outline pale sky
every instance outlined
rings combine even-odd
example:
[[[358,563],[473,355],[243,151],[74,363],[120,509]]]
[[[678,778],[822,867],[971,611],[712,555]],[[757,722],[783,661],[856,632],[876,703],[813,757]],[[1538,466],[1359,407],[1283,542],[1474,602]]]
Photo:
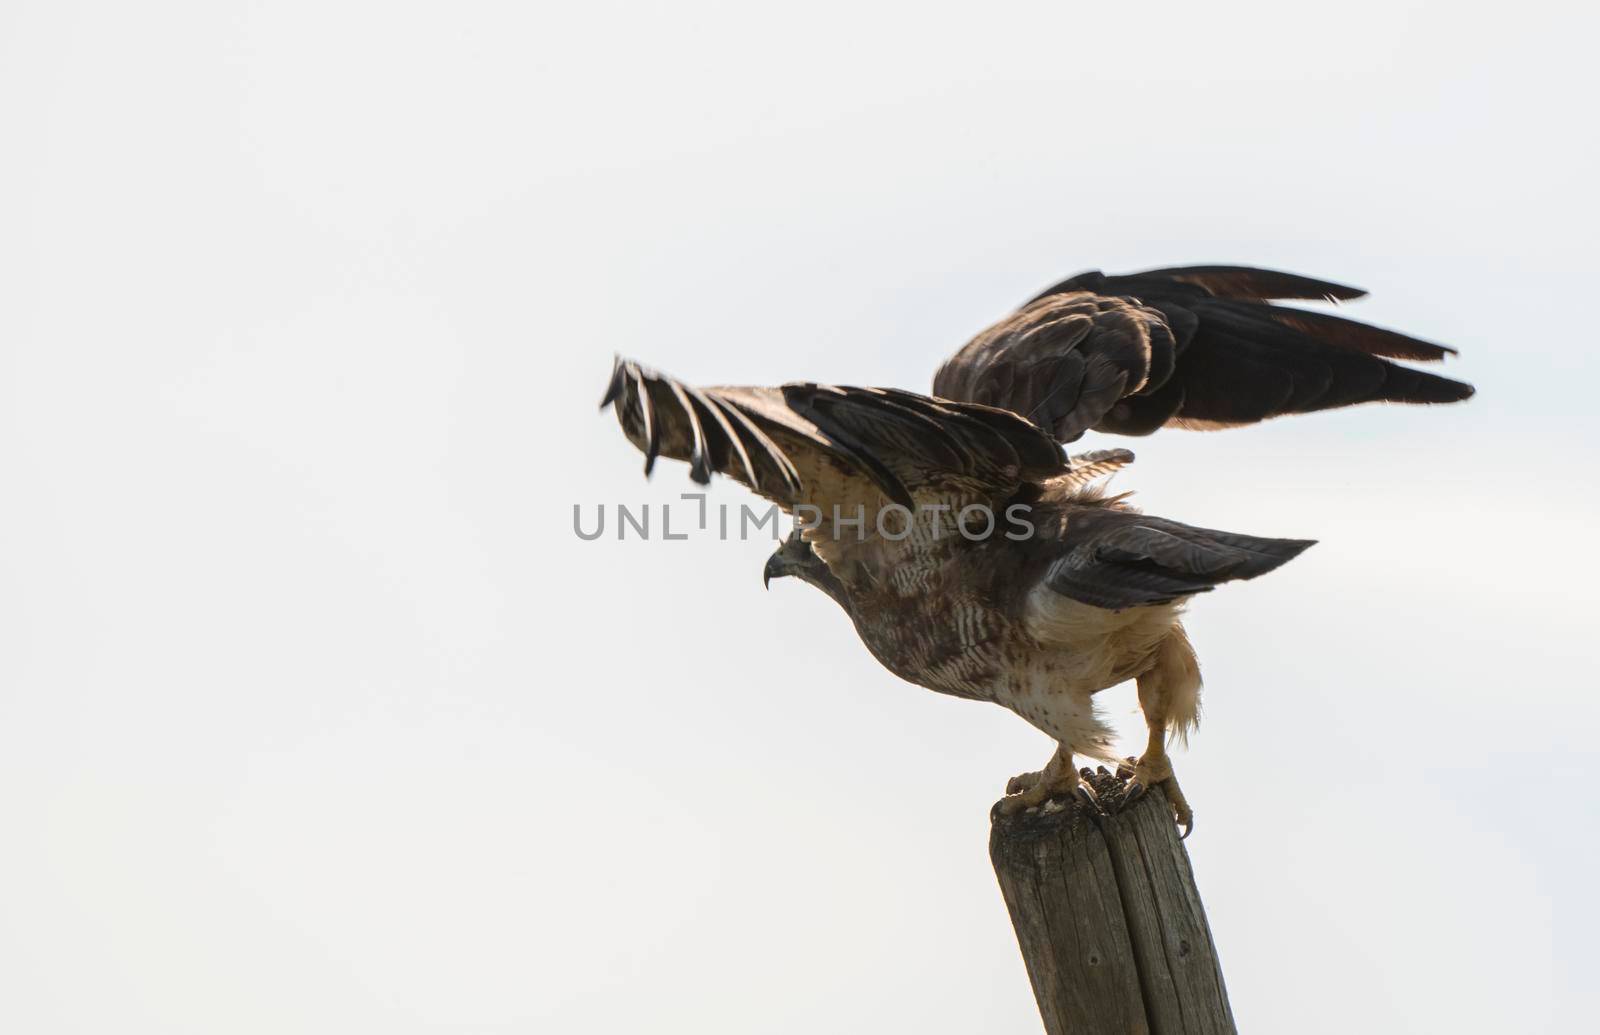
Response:
[[[1598,693],[1591,665],[1599,436],[1592,418],[1596,252],[1595,13],[1565,4],[1038,4],[32,3],[0,7],[0,394],[0,976],[0,1030],[45,1033],[595,1033],[1034,1032],[1039,1019],[986,853],[987,811],[1011,774],[1040,766],[1051,745],[1013,714],[907,686],[877,666],[833,603],[799,583],[759,584],[768,542],[577,540],[572,505],[667,503],[692,487],[682,466],[663,462],[653,482],[598,402],[615,351],[707,384],[815,380],[926,389],[943,355],[1042,286],[1079,270],[1225,261],[1279,267],[1371,288],[1347,313],[1461,348],[1445,372],[1478,384],[1478,398],[1450,409],[1362,408],[1216,435],[1160,433],[1116,481],[1150,511],[1193,523],[1322,542],[1278,573],[1197,600],[1189,623],[1207,679],[1205,723],[1175,765],[1198,817],[1190,848],[1241,1029],[1261,1033],[1578,1031],[1593,1021]],[[1132,749],[1142,727],[1125,686],[1100,695]]]

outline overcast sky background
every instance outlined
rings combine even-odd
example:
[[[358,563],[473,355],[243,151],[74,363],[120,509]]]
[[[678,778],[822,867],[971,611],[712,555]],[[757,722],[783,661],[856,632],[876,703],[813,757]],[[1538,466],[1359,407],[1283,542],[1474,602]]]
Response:
[[[1592,1023],[1596,772],[1594,343],[1595,13],[1559,4],[962,5],[54,3],[0,7],[0,481],[0,1028],[20,1032],[1032,1032],[1038,1017],[986,854],[987,810],[1010,775],[1042,764],[1051,745],[1009,712],[913,689],[876,666],[832,602],[798,583],[759,584],[768,542],[579,542],[572,505],[666,503],[692,487],[679,464],[642,480],[639,456],[594,409],[616,350],[701,383],[816,380],[925,389],[941,356],[1043,285],[1075,271],[1214,261],[1278,266],[1373,289],[1347,313],[1460,347],[1447,371],[1480,386],[1471,404],[1435,410],[1370,407],[1218,435],[1159,434],[1116,481],[1152,511],[1204,525],[1322,541],[1278,574],[1198,600],[1190,624],[1207,680],[1205,725],[1176,765],[1199,822],[1190,846],[1241,1028],[1259,1032],[1571,1032]],[[1130,686],[1101,695],[1121,730],[1141,730]]]

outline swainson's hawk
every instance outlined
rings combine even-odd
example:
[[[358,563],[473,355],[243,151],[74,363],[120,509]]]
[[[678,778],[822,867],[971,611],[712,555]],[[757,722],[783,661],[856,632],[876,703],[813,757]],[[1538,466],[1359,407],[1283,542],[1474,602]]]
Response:
[[[1012,779],[1002,808],[1025,809],[1061,792],[1089,796],[1072,756],[1115,757],[1110,733],[1094,714],[1093,693],[1135,678],[1150,738],[1134,769],[1130,794],[1161,782],[1186,829],[1193,815],[1174,778],[1165,745],[1193,728],[1198,712],[1200,669],[1178,616],[1187,599],[1226,581],[1256,577],[1290,560],[1312,543],[1210,530],[1144,514],[1094,483],[1133,459],[1125,449],[1066,456],[1061,446],[1089,430],[1144,435],[1161,426],[1213,428],[1365,402],[1443,403],[1468,398],[1471,386],[1393,363],[1391,359],[1436,360],[1453,350],[1336,316],[1270,304],[1270,299],[1356,299],[1359,290],[1290,274],[1240,267],[1189,267],[1113,277],[1091,272],[1061,282],[972,340],[939,369],[932,397],[891,389],[792,383],[777,387],[695,388],[629,361],[618,360],[603,405],[613,404],[626,436],[645,452],[647,473],[658,455],[688,461],[697,482],[723,473],[807,521],[769,558],[764,577],[795,576],[821,589],[847,612],[870,652],[895,675],[935,691],[1004,705],[1053,738],[1059,747],[1044,770]]]

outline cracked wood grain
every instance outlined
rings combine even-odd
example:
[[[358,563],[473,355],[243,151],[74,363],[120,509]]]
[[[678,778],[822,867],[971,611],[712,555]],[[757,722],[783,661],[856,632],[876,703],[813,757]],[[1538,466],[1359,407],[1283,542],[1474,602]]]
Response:
[[[1014,816],[992,816],[990,856],[1014,926],[1047,1035],[1212,1035],[1236,1032],[1215,948],[1187,854],[1177,835],[1168,804],[1158,788],[1124,811],[1121,807],[1121,780],[1102,772],[1088,777],[1100,797],[1100,811],[1078,803],[1055,803]]]

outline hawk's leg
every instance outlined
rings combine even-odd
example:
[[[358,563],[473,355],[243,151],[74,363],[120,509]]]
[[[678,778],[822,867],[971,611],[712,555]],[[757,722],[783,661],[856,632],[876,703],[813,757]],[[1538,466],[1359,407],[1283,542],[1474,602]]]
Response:
[[[1175,777],[1166,746],[1169,730],[1175,723],[1181,729],[1193,724],[1198,699],[1199,675],[1192,650],[1180,632],[1165,644],[1154,667],[1137,678],[1140,704],[1149,730],[1146,752],[1133,763],[1133,772],[1125,793],[1124,804],[1133,804],[1150,788],[1160,784],[1173,811],[1175,820],[1184,827],[1183,837],[1187,838],[1193,827],[1193,813]]]
[[[1041,805],[1052,798],[1070,796],[1091,805],[1095,803],[1094,791],[1082,780],[1077,769],[1073,766],[1070,745],[1059,744],[1056,752],[1043,770],[1013,777],[1007,784],[1007,797],[1000,801],[1001,813],[1010,814]]]
[[[1171,807],[1176,821],[1184,827],[1182,837],[1187,838],[1193,827],[1193,813],[1175,777],[1170,758],[1165,749],[1166,729],[1151,726],[1146,753],[1136,760],[1131,759],[1133,774],[1125,790],[1124,805],[1130,805],[1143,796],[1149,786],[1161,786]]]

